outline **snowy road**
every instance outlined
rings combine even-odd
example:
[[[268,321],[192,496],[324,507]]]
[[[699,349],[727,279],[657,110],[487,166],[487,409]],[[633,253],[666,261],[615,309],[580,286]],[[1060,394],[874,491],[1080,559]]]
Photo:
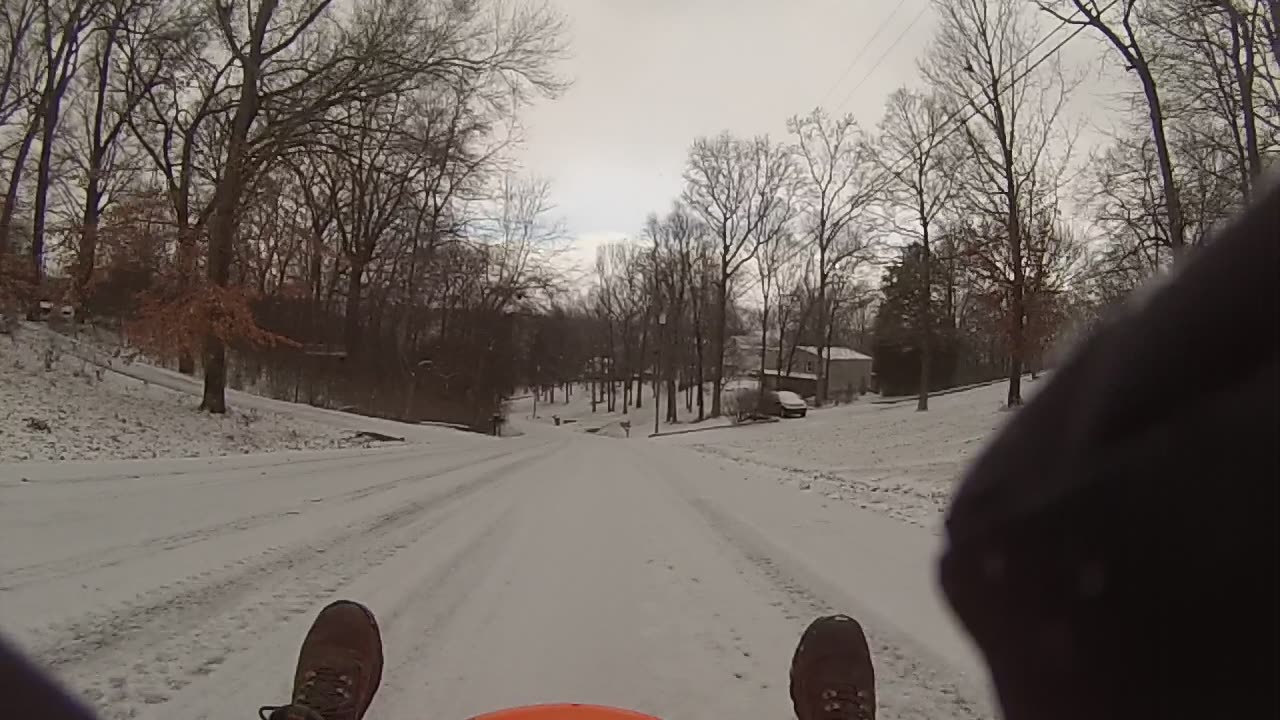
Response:
[[[0,629],[26,647],[109,718],[247,718],[262,704],[285,702],[299,641],[316,610],[337,596],[362,600],[379,615],[388,664],[369,718],[458,718],[507,705],[549,701],[616,703],[668,718],[788,718],[786,670],[798,632],[816,614],[840,610],[861,616],[873,638],[883,718],[991,717],[982,673],[932,589],[932,563],[937,541],[932,533],[777,483],[662,441],[631,443],[532,426],[525,438],[459,442],[455,445],[47,467],[0,472]]]

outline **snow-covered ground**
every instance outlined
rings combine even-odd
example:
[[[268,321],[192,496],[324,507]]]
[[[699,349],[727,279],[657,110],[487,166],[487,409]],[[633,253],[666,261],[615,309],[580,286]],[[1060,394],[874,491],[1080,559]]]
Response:
[[[874,649],[882,718],[993,718],[984,669],[939,597],[933,578],[938,539],[928,526],[962,463],[1001,420],[1002,385],[936,398],[928,415],[904,406],[857,405],[814,411],[808,418],[758,426],[706,428],[647,440],[652,403],[630,415],[635,443],[608,438],[620,415],[594,414],[581,390],[567,406],[513,407],[512,423],[521,437],[504,439],[384,421],[230,392],[234,415],[220,420],[195,413],[199,382],[165,370],[105,357],[95,345],[65,341],[47,371],[44,328],[23,326],[31,335],[16,345],[4,338],[0,416],[42,412],[72,432],[61,452],[96,461],[0,463],[0,628],[107,718],[247,718],[260,705],[286,701],[298,645],[316,610],[339,596],[362,600],[378,614],[388,657],[383,683],[368,718],[463,718],[506,705],[561,701],[624,705],[667,718],[790,717],[786,670],[799,633],[815,615],[846,611],[864,620]],[[306,438],[342,438],[361,428],[405,437],[410,441],[380,448],[292,449],[274,433],[294,428]],[[0,436],[0,462],[19,453],[58,457],[5,425]],[[253,412],[244,444],[232,446],[213,436]],[[137,425],[136,438],[103,435],[121,413]],[[183,459],[110,460],[147,449]],[[579,418],[578,426],[551,427],[552,414]],[[596,435],[579,432],[589,419],[603,429]]]
[[[613,412],[608,412],[606,402],[600,402],[592,410],[590,388],[586,385],[575,385],[567,399],[561,390],[557,389],[554,402],[547,402],[545,398],[536,402],[536,417],[532,395],[523,394],[508,404],[510,416],[518,420],[531,420],[545,424],[554,424],[554,418],[558,416],[567,430],[582,432],[588,432],[608,437],[628,438],[623,422],[631,424],[630,439],[648,438],[654,431],[654,405],[651,384],[644,387],[640,408],[630,405],[624,413],[620,393]],[[684,395],[680,392],[679,423],[673,425],[663,422],[660,429],[664,433],[694,428],[728,426],[729,422],[722,418],[707,418],[701,423],[693,422],[697,412],[687,412],[684,405]],[[708,384],[705,399],[707,411],[711,408],[710,384]],[[663,408],[666,403],[664,390]]]
[[[852,612],[867,625],[875,654],[882,718],[991,718],[983,671],[932,586],[936,538],[925,530],[777,483],[773,476],[663,442],[624,442],[524,422],[521,438],[475,443],[458,441],[367,450],[313,451],[205,459],[26,465],[21,478],[0,478],[0,620],[4,630],[108,718],[245,718],[261,704],[285,701],[299,642],[316,610],[339,596],[363,600],[379,615],[388,663],[369,718],[463,718],[505,705],[557,701],[621,704],[668,718],[790,717],[786,670],[797,635],[816,614]]]
[[[956,482],[965,465],[1012,413],[1002,409],[1008,386],[1003,382],[931,398],[929,412],[916,412],[914,399],[888,405],[869,402],[811,411],[807,418],[703,433],[697,432],[661,438],[660,442],[691,446],[701,452],[766,471],[782,483],[835,500],[843,500],[910,523],[936,529]],[[1023,380],[1024,398],[1030,398],[1041,381]]]
[[[233,391],[229,392],[229,412],[223,417],[198,412],[200,380],[111,355],[100,344],[73,340],[35,324],[23,324],[16,336],[0,336],[0,462],[49,461],[216,456],[270,451],[356,447],[370,443],[355,434],[363,429],[420,442],[437,438],[454,431],[421,427],[303,407]]]

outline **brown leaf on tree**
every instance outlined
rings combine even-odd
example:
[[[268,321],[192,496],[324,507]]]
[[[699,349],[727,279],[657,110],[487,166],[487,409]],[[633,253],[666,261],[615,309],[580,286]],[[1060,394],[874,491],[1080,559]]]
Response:
[[[207,331],[231,346],[278,347],[301,347],[296,341],[261,328],[254,319],[250,295],[242,288],[225,288],[202,284],[185,293],[163,297],[149,296],[143,300],[137,319],[125,322],[124,329],[131,341],[145,351],[167,360],[175,359],[184,352],[198,355]]]

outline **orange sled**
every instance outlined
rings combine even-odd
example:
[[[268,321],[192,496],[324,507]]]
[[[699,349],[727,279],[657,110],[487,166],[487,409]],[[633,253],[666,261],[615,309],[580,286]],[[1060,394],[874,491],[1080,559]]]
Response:
[[[545,704],[504,709],[474,717],[472,720],[660,720],[652,716],[629,710],[604,706],[580,704]]]

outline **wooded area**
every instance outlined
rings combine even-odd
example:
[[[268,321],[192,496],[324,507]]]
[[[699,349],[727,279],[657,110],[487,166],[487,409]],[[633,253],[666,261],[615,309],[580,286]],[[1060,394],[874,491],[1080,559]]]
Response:
[[[634,239],[602,246],[586,284],[574,280],[560,257],[571,238],[553,210],[551,182],[526,175],[515,162],[522,110],[567,88],[557,64],[566,49],[565,23],[549,6],[503,0],[211,0],[7,0],[0,18],[0,302],[9,313],[43,300],[72,304],[84,320],[117,325],[150,355],[205,378],[204,410],[224,413],[227,384],[294,400],[396,418],[443,420],[485,429],[515,390],[589,384],[593,402],[612,410],[652,402],[662,384],[667,422],[720,415],[723,384],[737,370],[729,339],[749,334],[786,369],[797,346],[847,346],[873,355],[881,392],[916,395],[923,411],[931,389],[1007,376],[1009,407],[1022,404],[1021,380],[1158,270],[1194,251],[1252,190],[1276,153],[1280,130],[1278,0],[944,0],[933,5],[938,27],[915,84],[893,92],[875,125],[819,108],[790,118],[785,137],[714,135],[691,140],[680,198],[649,217]],[[1088,39],[1099,49],[1101,67],[1125,86],[1126,125],[1097,148],[1080,147],[1081,122],[1066,110],[1091,69],[1067,66],[1059,50]],[[816,405],[829,401],[822,363],[818,363]]]

